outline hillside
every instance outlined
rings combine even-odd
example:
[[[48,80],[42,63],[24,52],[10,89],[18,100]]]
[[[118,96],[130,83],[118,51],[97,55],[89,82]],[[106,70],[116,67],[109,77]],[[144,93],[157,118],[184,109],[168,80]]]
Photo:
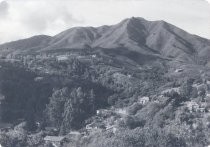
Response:
[[[49,146],[56,142],[65,147],[118,147],[191,147],[203,147],[210,144],[210,64],[209,56],[210,46],[209,40],[190,34],[164,21],[148,21],[142,18],[129,18],[115,25],[96,27],[80,27],[72,28],[54,36],[35,36],[31,38],[12,42],[0,45],[0,143],[5,146],[10,147],[36,146],[41,147]]]

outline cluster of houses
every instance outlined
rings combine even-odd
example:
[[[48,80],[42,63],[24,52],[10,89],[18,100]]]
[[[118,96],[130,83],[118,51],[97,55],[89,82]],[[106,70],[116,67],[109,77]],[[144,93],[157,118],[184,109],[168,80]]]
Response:
[[[78,141],[81,137],[85,135],[85,134],[83,131],[82,133],[78,131],[72,131],[68,133],[68,134],[64,136],[58,136],[53,134],[58,134],[58,129],[53,127],[46,127],[45,130],[48,131],[48,135],[44,137],[44,140],[45,144],[50,144],[54,146],[55,147],[62,147],[65,142],[74,142]]]
[[[205,103],[202,103],[200,104],[194,101],[189,101],[191,102],[186,102],[187,109],[192,113],[193,112],[197,112],[204,113],[206,111],[206,107]]]
[[[94,122],[87,124],[86,127],[79,132],[80,131],[72,131],[67,134],[68,135],[62,136],[58,136],[52,135],[58,130],[54,130],[57,128],[49,127],[45,128],[45,130],[50,130],[55,132],[50,135],[49,131],[48,132],[48,136],[45,136],[44,138],[45,144],[49,144],[49,143],[55,147],[62,147],[65,142],[74,142],[78,141],[81,137],[86,137],[88,133],[89,134],[92,134],[98,132],[106,131],[110,131],[114,133],[116,133],[117,129],[115,125],[109,125],[111,124],[104,125],[106,124],[95,122]],[[106,116],[109,116],[116,112],[106,109],[101,109],[96,111],[97,115],[98,118]]]
[[[118,129],[117,125],[116,125],[118,121],[117,119],[114,119],[114,123],[113,121],[112,123],[108,121],[103,124],[104,123],[93,122],[89,124],[86,125],[86,130],[88,134],[92,132],[110,131],[115,134]],[[109,118],[109,116],[115,116],[122,119],[124,117],[128,116],[129,114],[126,108],[121,108],[115,109],[117,108],[112,108],[110,109],[101,109],[96,111],[97,117],[98,118],[102,117]],[[150,99],[149,97],[145,96],[143,97],[139,97],[138,99],[138,103],[144,106],[145,105],[149,103]]]
[[[174,92],[173,91],[178,93],[179,95],[180,93],[180,88],[178,87],[173,87],[175,88],[170,88],[162,91],[161,94],[164,95],[168,93]]]
[[[68,134],[64,136],[49,136],[49,135],[44,138],[45,143],[50,143],[55,147],[62,147],[65,142],[74,141],[76,142],[77,141],[82,137],[86,137],[88,135],[86,134],[91,134],[97,132],[99,133],[103,131],[107,131],[111,132],[115,134],[117,132],[118,128],[116,124],[117,120],[115,119],[114,123],[112,123],[104,122],[104,118],[100,120],[104,123],[98,122],[97,121],[87,124],[86,127],[80,132],[76,131],[72,131]],[[115,109],[113,108],[111,109],[101,109],[96,111],[96,116],[99,121],[101,117],[109,118],[109,116],[114,116],[114,114],[119,116],[122,117],[128,115],[129,115],[126,110],[126,108]],[[192,113],[193,112],[197,112],[202,113],[206,111],[206,107],[205,103],[200,103],[193,101],[189,101],[191,102],[186,102],[187,109]],[[149,103],[150,99],[150,98],[145,96],[143,97],[139,97],[138,99],[138,103],[145,105]],[[208,96],[210,97],[210,93]]]

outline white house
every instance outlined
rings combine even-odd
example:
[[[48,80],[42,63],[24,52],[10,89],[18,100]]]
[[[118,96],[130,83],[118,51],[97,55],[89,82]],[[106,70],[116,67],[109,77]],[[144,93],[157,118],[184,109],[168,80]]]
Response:
[[[111,115],[112,111],[105,109],[99,109],[101,110],[97,110],[96,113],[98,115]]]
[[[55,58],[57,58],[57,61],[65,61],[69,59],[69,56],[67,55],[59,55]]]
[[[111,131],[115,134],[117,130],[116,126],[109,126],[109,124],[106,128],[106,131]]]
[[[119,108],[121,109],[117,109],[114,111],[118,114],[127,115],[127,110],[124,108]]]
[[[199,105],[197,102],[191,101],[192,102],[187,102],[187,107],[190,112],[205,112],[205,107]]]
[[[5,99],[5,96],[0,93],[0,103],[1,105],[1,101]]]
[[[206,95],[209,99],[210,97],[210,93],[207,93]]]
[[[71,131],[68,135],[71,139],[78,140],[82,135],[80,132],[76,131]]]
[[[44,139],[45,142],[47,143],[51,143],[56,147],[61,147],[63,144],[65,137],[63,136],[46,136]]]
[[[176,69],[175,72],[177,73],[185,71],[182,69]]]
[[[44,77],[35,77],[34,80],[35,82],[40,81],[44,79]]]
[[[140,97],[138,101],[139,101],[140,104],[145,105],[149,102],[150,98],[149,100],[149,97],[143,96],[145,97]]]
[[[96,58],[97,55],[95,53],[93,56],[92,54],[92,58]]]
[[[175,88],[170,88],[165,90],[160,93],[163,95],[169,93],[171,93],[173,91],[177,92],[179,95],[180,91],[180,88],[178,87],[173,87]]]

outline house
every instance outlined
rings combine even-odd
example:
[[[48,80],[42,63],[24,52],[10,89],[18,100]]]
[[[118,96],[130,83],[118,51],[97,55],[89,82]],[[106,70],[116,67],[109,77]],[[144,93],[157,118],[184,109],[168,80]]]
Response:
[[[210,98],[210,93],[208,93],[206,94],[207,98]]]
[[[202,107],[201,107],[197,110],[202,113],[206,111],[206,108]]]
[[[101,125],[95,123],[91,123],[91,124],[86,125],[86,129],[87,131],[90,130],[102,128],[103,125],[99,126]]]
[[[56,57],[57,61],[65,61],[69,59],[69,56],[67,55],[59,55]]]
[[[55,147],[62,147],[65,140],[65,137],[63,136],[46,136],[44,139],[45,143],[50,143]]]
[[[145,97],[140,97],[138,101],[139,101],[140,104],[145,105],[149,102],[150,98],[149,100],[149,97],[143,96]]]
[[[127,77],[130,78],[133,76],[130,74],[128,74]]]
[[[175,72],[178,73],[185,71],[182,69],[176,69]]]
[[[59,130],[55,127],[45,127],[45,130],[48,131],[57,131]]]
[[[91,58],[96,58],[96,54],[95,54],[91,56],[93,57]]]
[[[96,113],[97,115],[108,116],[106,115],[111,115],[112,113],[112,111],[105,109],[99,109],[101,110],[97,110]]]
[[[200,107],[199,104],[193,101],[187,103],[187,107],[190,112],[199,112],[200,111]]]
[[[210,84],[210,80],[207,80],[207,82],[206,82],[209,86]]]
[[[57,128],[53,127],[45,127],[45,131],[49,136],[49,134],[52,135],[57,135],[59,131]]]
[[[91,123],[91,124],[86,125],[86,133],[90,133],[88,134],[95,132],[100,132],[104,129],[105,129],[104,125],[102,124]]]
[[[44,77],[35,77],[34,80],[35,82],[40,81],[44,79]]]
[[[5,96],[0,93],[0,105],[4,99],[5,101]]]
[[[118,114],[127,115],[128,114],[126,109],[120,108],[118,109],[117,109],[114,111]]]
[[[13,125],[8,123],[0,123],[0,131],[5,131],[6,132],[10,130],[11,128],[12,130]]]
[[[76,131],[72,131],[68,134],[68,138],[75,140],[77,140],[82,137],[82,134],[80,132]]]
[[[91,124],[87,124],[86,127],[87,132],[88,131],[94,129],[94,124],[92,122]]]

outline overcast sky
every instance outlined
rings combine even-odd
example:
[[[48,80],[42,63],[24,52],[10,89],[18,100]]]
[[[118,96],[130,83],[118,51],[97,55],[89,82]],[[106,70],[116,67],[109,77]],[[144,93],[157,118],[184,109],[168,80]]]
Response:
[[[210,4],[205,0],[4,0],[0,0],[0,43],[1,43],[28,37],[35,35],[41,34],[54,35],[66,29],[76,26],[93,26],[108,25],[117,23],[123,19],[134,16],[138,17],[142,17],[149,20],[165,20],[191,33],[210,39]]]

